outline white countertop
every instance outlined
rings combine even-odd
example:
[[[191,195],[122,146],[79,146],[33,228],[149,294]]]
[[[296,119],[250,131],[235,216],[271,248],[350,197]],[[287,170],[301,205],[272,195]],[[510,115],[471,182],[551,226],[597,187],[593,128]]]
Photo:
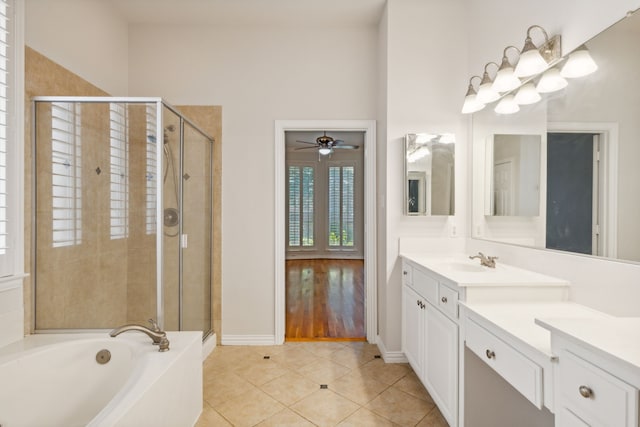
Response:
[[[634,370],[640,370],[640,318],[630,317],[584,318],[563,318],[552,315],[537,315],[536,324],[552,333],[569,339],[607,358],[613,358],[616,362],[621,363]]]
[[[481,266],[479,260],[470,260],[468,255],[462,253],[441,255],[420,253],[401,252],[400,256],[422,266],[443,277],[456,282],[458,286],[464,287],[479,286],[510,286],[514,287],[531,286],[569,286],[568,281],[503,264],[498,260],[495,268]]]
[[[459,302],[469,312],[478,316],[505,333],[513,340],[524,345],[534,352],[541,353],[544,357],[552,358],[550,331],[539,325],[537,319],[550,317],[559,320],[573,321],[577,323],[583,322],[587,319],[594,322],[604,322],[616,318],[582,305],[565,301],[563,302],[545,302],[529,303],[525,302],[503,303],[471,303]],[[640,338],[640,328],[637,334]]]

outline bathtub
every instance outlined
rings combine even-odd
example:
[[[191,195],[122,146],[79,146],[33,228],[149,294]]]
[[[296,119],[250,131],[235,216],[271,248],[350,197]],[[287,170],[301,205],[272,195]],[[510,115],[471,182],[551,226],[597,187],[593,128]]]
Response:
[[[116,426],[130,427],[162,426],[171,427],[194,426],[202,409],[202,334],[198,332],[168,332],[170,351],[161,353],[146,335],[135,332],[127,332],[111,339],[106,332],[82,334],[50,334],[32,335],[0,349],[0,427],[61,427],[84,426],[99,427]],[[107,363],[99,364],[95,355],[102,350],[109,350],[111,358]]]

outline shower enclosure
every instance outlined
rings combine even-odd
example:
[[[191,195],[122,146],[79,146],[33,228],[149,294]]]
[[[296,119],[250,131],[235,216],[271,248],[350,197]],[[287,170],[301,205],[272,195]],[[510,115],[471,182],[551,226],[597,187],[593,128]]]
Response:
[[[206,338],[212,331],[212,216],[213,140],[175,108],[158,98],[64,97],[35,97],[33,104],[33,194],[32,251],[34,282],[34,314],[36,331],[68,329],[106,329],[129,323],[145,323],[153,317],[164,330],[201,330]]]

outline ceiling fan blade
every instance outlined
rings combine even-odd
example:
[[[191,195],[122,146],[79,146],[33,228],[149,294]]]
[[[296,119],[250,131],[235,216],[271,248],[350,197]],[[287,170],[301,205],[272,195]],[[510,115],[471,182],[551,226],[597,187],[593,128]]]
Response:
[[[309,144],[316,145],[317,147],[317,143],[315,142],[304,141],[300,140],[296,140],[296,142],[304,143]]]
[[[344,144],[344,140],[337,139],[336,138],[333,142],[334,145],[343,144]]]
[[[359,149],[359,146],[347,145],[338,145],[333,147],[333,148],[340,149],[351,149],[355,150]]]
[[[319,147],[313,146],[315,147],[303,147],[295,148],[294,151],[303,150],[313,149],[317,149]]]

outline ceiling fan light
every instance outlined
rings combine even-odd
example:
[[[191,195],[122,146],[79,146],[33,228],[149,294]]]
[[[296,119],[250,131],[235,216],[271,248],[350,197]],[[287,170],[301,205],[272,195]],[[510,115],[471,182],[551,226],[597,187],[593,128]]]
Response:
[[[568,84],[567,80],[562,76],[557,68],[551,68],[544,73],[541,78],[536,87],[536,90],[540,93],[549,93],[557,91],[565,88]]]
[[[332,151],[332,149],[328,147],[320,147],[318,150],[319,154],[322,155],[327,155],[331,153]]]
[[[594,72],[599,68],[592,58],[586,46],[583,44],[570,54],[560,73],[562,77],[569,78],[576,78],[585,76]]]

